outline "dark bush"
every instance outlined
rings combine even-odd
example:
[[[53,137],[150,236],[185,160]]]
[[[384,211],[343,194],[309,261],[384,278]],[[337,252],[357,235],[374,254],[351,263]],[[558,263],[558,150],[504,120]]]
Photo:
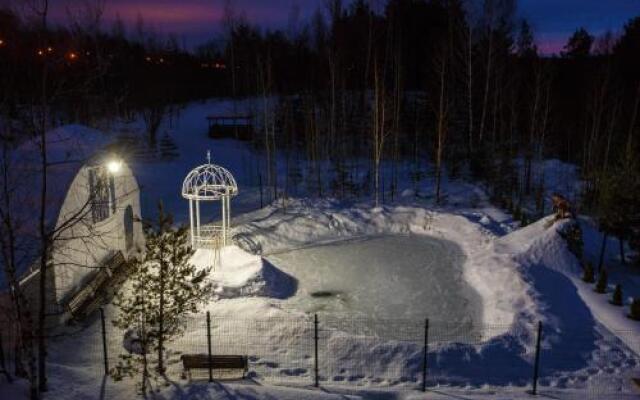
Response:
[[[611,304],[618,306],[622,306],[623,304],[623,300],[622,289],[620,284],[616,284],[612,297],[611,302]]]
[[[595,291],[598,293],[606,293],[607,285],[608,278],[606,270],[603,269],[598,278],[598,280],[596,284]]]
[[[587,262],[584,267],[583,269],[583,273],[582,280],[587,283],[593,283],[595,282],[593,266],[591,262]]]
[[[640,298],[634,298],[630,307],[630,309],[629,318],[640,321]]]

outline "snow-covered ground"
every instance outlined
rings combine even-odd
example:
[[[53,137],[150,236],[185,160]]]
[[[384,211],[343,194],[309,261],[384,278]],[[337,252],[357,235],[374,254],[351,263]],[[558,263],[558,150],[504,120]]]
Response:
[[[212,314],[213,353],[249,354],[249,380],[239,382],[207,384],[180,380],[179,353],[206,352],[206,334],[203,314],[190,317],[184,337],[170,345],[169,382],[157,382],[157,399],[406,399],[527,399],[532,377],[537,324],[542,321],[543,331],[539,391],[550,398],[632,399],[640,393],[632,386],[631,377],[640,377],[640,323],[626,319],[627,308],[608,304],[609,295],[594,294],[592,287],[579,280],[580,266],[560,234],[570,222],[554,223],[548,218],[521,229],[505,213],[489,204],[485,192],[473,183],[446,181],[447,206],[437,207],[428,199],[415,198],[408,177],[394,202],[376,208],[369,200],[358,203],[306,198],[279,201],[256,211],[259,193],[253,177],[261,159],[244,144],[229,140],[213,141],[207,138],[205,114],[230,104],[216,101],[187,106],[171,131],[180,155],[171,161],[133,165],[143,190],[143,212],[151,213],[158,199],[183,222],[187,218],[187,203],[179,197],[180,184],[190,169],[204,162],[207,147],[212,150],[214,161],[234,172],[241,192],[232,204],[234,246],[224,250],[212,276],[216,290],[205,309]],[[67,328],[75,333],[51,340],[50,370],[50,399],[135,398],[135,381],[103,379],[99,321],[92,321],[88,326]],[[623,283],[626,299],[640,295],[639,278],[616,264],[616,245],[612,241],[606,259],[611,268],[610,284]],[[572,168],[553,161],[544,164],[545,178],[559,180],[549,188],[576,187],[576,180],[562,180]],[[320,323],[320,389],[313,389],[313,312],[318,312]],[[425,317],[430,319],[427,394],[415,390],[421,382]],[[595,257],[602,237],[586,220],[581,220],[587,258]],[[24,398],[24,385],[0,383],[0,398]],[[109,327],[111,365],[122,350],[122,334]],[[191,261],[199,265],[211,265],[218,255],[200,250]],[[421,193],[429,193],[433,183],[428,177],[418,187]],[[126,127],[133,132],[140,128],[135,124]],[[107,307],[108,318],[117,310]]]

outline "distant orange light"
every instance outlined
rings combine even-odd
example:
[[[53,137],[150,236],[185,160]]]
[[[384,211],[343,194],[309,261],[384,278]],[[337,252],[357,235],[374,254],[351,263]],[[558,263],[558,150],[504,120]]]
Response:
[[[53,48],[50,46],[48,47],[47,48],[47,52],[51,53],[53,52]]]
[[[151,57],[148,56],[145,58],[147,62],[151,62]]]
[[[3,39],[0,39],[0,47],[3,46],[4,46],[5,42]]]
[[[39,56],[43,56],[44,55],[44,51],[40,49],[37,51],[37,53]]]
[[[68,57],[70,60],[74,60],[78,57],[76,53],[72,52],[71,51],[68,55]]]
[[[164,63],[164,58],[161,58],[159,59],[160,63]]]

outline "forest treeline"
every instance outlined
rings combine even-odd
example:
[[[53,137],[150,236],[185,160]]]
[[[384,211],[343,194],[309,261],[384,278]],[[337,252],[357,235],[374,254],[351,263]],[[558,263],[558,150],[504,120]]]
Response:
[[[534,213],[544,213],[545,177],[536,162],[553,157],[578,165],[586,184],[576,205],[600,219],[603,229],[626,240],[636,237],[639,223],[638,138],[640,127],[640,17],[630,19],[621,31],[595,36],[579,26],[558,55],[540,54],[531,25],[516,17],[516,0],[390,0],[374,10],[368,0],[327,0],[305,21],[294,7],[287,28],[273,31],[247,21],[231,0],[226,0],[222,25],[222,37],[186,52],[176,36],[160,37],[146,28],[142,17],[130,28],[118,20],[110,28],[100,28],[101,10],[90,9],[64,27],[52,27],[33,16],[26,18],[8,10],[0,11],[0,72],[2,85],[1,114],[15,120],[42,107],[42,70],[46,70],[49,125],[72,121],[91,123],[103,117],[144,118],[151,140],[172,105],[214,96],[261,99],[254,145],[266,153],[265,183],[275,197],[304,182],[310,194],[344,197],[372,196],[379,203],[386,192],[393,196],[409,162],[413,181],[432,175],[436,182],[433,195],[438,203],[445,199],[440,183],[444,176],[467,177],[485,182],[494,200],[502,204],[535,204]],[[275,165],[279,154],[287,159],[286,177]],[[298,170],[302,157],[308,170]]]
[[[265,31],[238,17],[230,0],[226,4],[224,25],[227,38],[221,51],[227,65],[228,89],[233,97],[256,96],[266,100],[277,98],[274,115],[264,115],[259,140],[271,161],[276,149],[288,155],[284,194],[301,174],[289,159],[303,153],[310,166],[304,183],[319,195],[347,197],[362,191],[379,202],[385,193],[393,198],[401,174],[407,172],[398,165],[411,163],[411,179],[418,180],[426,175],[435,177],[434,200],[444,202],[441,183],[444,174],[451,177],[466,177],[485,182],[494,201],[515,210],[527,204],[529,215],[543,215],[550,204],[540,161],[553,157],[578,166],[585,183],[579,198],[572,199],[579,211],[596,216],[603,233],[619,237],[623,254],[626,241],[637,247],[640,233],[640,187],[638,158],[640,87],[640,17],[630,19],[619,32],[608,32],[597,37],[578,26],[559,55],[542,55],[536,44],[535,34],[527,21],[516,18],[516,0],[487,0],[470,3],[459,0],[389,0],[381,10],[374,10],[366,0],[343,1],[330,0],[306,23],[299,23],[294,9],[286,31]],[[270,185],[281,183],[274,164],[266,169]],[[329,159],[332,181],[323,183],[322,170]],[[358,159],[368,160],[364,173]]]

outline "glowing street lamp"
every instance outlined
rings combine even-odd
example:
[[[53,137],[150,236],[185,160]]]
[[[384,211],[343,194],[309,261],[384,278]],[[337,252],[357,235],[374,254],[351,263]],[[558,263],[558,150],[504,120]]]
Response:
[[[122,161],[120,160],[114,159],[107,162],[107,168],[108,172],[115,175],[115,174],[119,173],[122,168]]]
[[[1,39],[0,37],[0,47],[2,47],[6,44],[5,43],[4,39]]]

